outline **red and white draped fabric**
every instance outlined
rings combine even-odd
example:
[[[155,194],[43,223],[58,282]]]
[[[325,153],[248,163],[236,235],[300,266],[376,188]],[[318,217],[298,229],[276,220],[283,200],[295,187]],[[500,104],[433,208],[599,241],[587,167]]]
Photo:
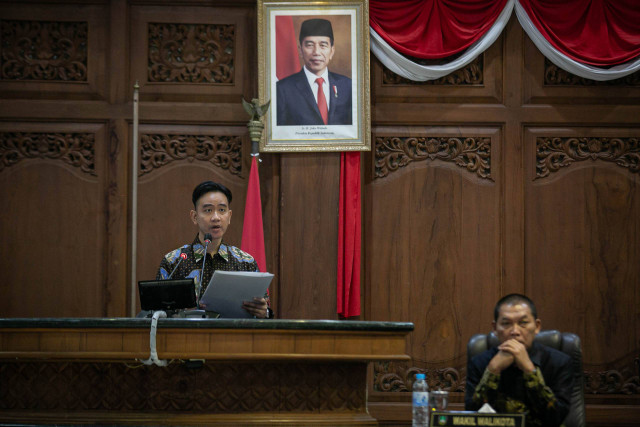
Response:
[[[640,70],[640,8],[637,0],[568,0],[561,2],[554,0],[410,0],[404,1],[370,0],[370,18],[371,50],[386,67],[397,74],[415,81],[433,80],[444,76],[470,63],[498,38],[515,8],[517,17],[524,30],[544,55],[558,66],[576,75],[595,80],[613,80]],[[416,59],[441,60],[438,65],[420,65]]]
[[[522,27],[544,56],[559,67],[573,74],[589,79],[601,81],[619,78],[640,70],[640,2],[636,0],[567,0],[560,2],[549,0],[519,0],[516,6],[516,15]]]
[[[514,6],[514,0],[413,0],[400,2],[381,0],[370,0],[370,40],[371,50],[386,67],[398,75],[414,81],[435,80],[469,64],[498,38],[508,21]],[[439,65],[420,65],[409,57],[421,59],[442,60]],[[392,21],[401,16],[400,25]]]

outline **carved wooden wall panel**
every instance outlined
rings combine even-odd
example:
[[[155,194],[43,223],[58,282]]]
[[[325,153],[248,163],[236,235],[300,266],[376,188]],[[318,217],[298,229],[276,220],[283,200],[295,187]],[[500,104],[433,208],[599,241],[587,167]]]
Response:
[[[184,135],[162,134],[145,134],[140,136],[140,150],[141,158],[139,175],[150,173],[154,170],[173,162],[183,160],[191,162],[195,160],[207,162],[222,169],[227,169],[232,174],[237,175],[241,173],[242,137],[235,135]]]
[[[140,122],[168,124],[151,128],[142,143],[139,201],[141,228],[139,277],[152,278],[163,253],[192,239],[195,232],[189,225],[190,193],[196,184],[205,179],[218,179],[228,185],[236,194],[234,224],[228,235],[230,242],[240,244],[246,176],[243,172],[249,160],[246,137],[246,116],[239,99],[255,96],[255,84],[248,70],[248,48],[254,39],[254,3],[240,1],[228,6],[199,1],[186,3],[115,0],[76,3],[61,1],[1,2],[2,43],[0,49],[0,115],[3,121],[51,122],[53,127],[33,131],[10,127],[0,173],[20,180],[14,188],[29,186],[34,163],[50,165],[55,159],[83,176],[81,185],[58,177],[59,170],[43,186],[48,197],[60,201],[61,207],[47,206],[71,221],[70,209],[84,213],[76,227],[92,237],[83,242],[83,255],[96,261],[86,261],[76,276],[67,268],[62,274],[47,261],[34,269],[18,272],[8,283],[18,295],[24,278],[51,276],[52,280],[70,285],[57,299],[49,299],[43,313],[21,311],[14,298],[7,300],[15,307],[5,315],[96,316],[130,314],[129,242],[130,196],[131,99],[133,82],[138,79],[141,84]],[[53,131],[59,123],[97,123],[104,125],[100,138],[93,140],[99,149],[89,156],[76,147],[91,139],[83,134],[66,136]],[[29,235],[30,222],[24,221],[17,226],[2,224],[17,236]],[[4,252],[16,251],[10,245],[21,239],[5,240]],[[38,217],[27,213],[24,206],[17,211],[25,218]],[[182,195],[187,203],[171,203]],[[94,278],[101,280],[100,289],[95,289]],[[46,144],[59,147],[58,151],[47,149]],[[78,304],[87,293],[87,304]],[[56,264],[67,264],[56,258]],[[84,198],[71,198],[74,193]],[[155,250],[147,256],[150,246]]]
[[[374,178],[383,178],[402,167],[407,166],[410,162],[431,161],[438,160],[444,162],[451,162],[473,173],[482,178],[491,179],[491,140],[487,137],[435,137],[431,136],[419,137],[380,137],[375,138],[375,155],[376,161]]]
[[[30,80],[80,82],[87,81],[87,64],[88,22],[58,22],[36,21],[2,20],[0,24],[3,37],[6,43],[2,52],[2,78],[8,80]]]
[[[366,399],[365,389],[356,386],[363,383],[366,374],[364,365],[355,363],[334,364],[328,363],[225,363],[208,362],[196,369],[177,362],[165,367],[130,365],[122,363],[4,363],[0,363],[0,374],[3,386],[0,390],[0,410],[29,410],[31,414],[77,412],[92,410],[118,411],[123,414],[146,411],[166,411],[176,413],[211,414],[265,412],[302,412],[320,408],[329,411],[343,411],[364,410]]]
[[[586,371],[599,370],[623,358],[632,369],[633,360],[637,355],[640,325],[637,316],[640,297],[637,293],[640,265],[637,261],[640,256],[640,177],[638,170],[640,151],[637,143],[640,128],[576,128],[558,127],[525,129],[525,162],[527,170],[526,195],[526,289],[541,305],[540,310],[547,327],[568,330],[580,335],[587,350],[584,359]],[[561,170],[539,168],[536,164],[551,142],[556,152],[547,154],[567,163]],[[561,311],[553,301],[561,297],[565,302]],[[604,318],[609,327],[601,327]]]
[[[640,73],[636,72],[626,76],[617,79],[605,81],[597,81],[578,76],[564,70],[553,63],[546,57],[544,59],[544,86],[576,86],[580,87],[587,86],[597,86],[614,87],[618,86],[635,87],[640,86]]]
[[[1,268],[2,272],[0,310],[3,317],[23,316],[30,317],[54,317],[63,311],[70,316],[97,316],[107,314],[108,298],[103,250],[107,237],[104,231],[105,190],[102,179],[105,173],[105,126],[101,124],[5,123],[0,123],[0,198],[3,204],[0,231],[3,243],[0,247]],[[88,250],[89,241],[92,250]]]
[[[338,211],[340,157],[339,153],[315,153],[311,154],[281,154],[280,168],[283,171],[280,176],[279,261],[280,280],[279,296],[280,312],[283,318],[337,319],[336,290],[337,273]]]
[[[489,128],[461,127],[379,127],[374,130],[375,156],[374,179],[366,185],[368,220],[365,227],[366,276],[370,294],[367,303],[367,315],[373,320],[414,321],[415,329],[408,340],[414,367],[459,365],[465,351],[467,339],[483,324],[488,326],[487,315],[491,308],[478,300],[477,294],[483,293],[483,301],[493,299],[499,295],[501,260],[500,219],[503,214],[500,202],[503,176],[499,168],[503,141],[501,128]],[[409,152],[411,162],[387,173],[381,173],[380,164],[388,164],[389,141],[396,141],[395,146],[411,146],[415,149]],[[447,150],[462,146],[469,157],[463,159]],[[469,167],[469,158],[481,159],[482,167]]]
[[[6,5],[0,5],[0,23],[3,43],[0,47],[0,90],[4,93],[3,97],[20,98],[53,99],[72,97],[76,99],[105,99],[107,79],[104,70],[106,66],[107,21],[108,15],[106,6],[97,4],[85,5],[81,8],[71,5],[38,5],[26,4],[10,7]]]
[[[524,41],[524,56],[525,66],[532,71],[523,76],[523,95],[525,103],[540,104],[572,104],[586,106],[590,104],[602,104],[637,105],[640,101],[640,72],[618,79],[606,82],[599,82],[579,77],[559,68],[548,60],[540,53],[528,36]]]
[[[396,362],[377,362],[373,363],[372,372],[372,385],[371,390],[373,395],[378,399],[383,398],[391,392],[411,392],[416,373],[424,373],[427,381],[431,389],[438,389],[450,391],[450,397],[457,397],[454,393],[464,393],[466,377],[466,360],[462,363],[458,362],[459,367],[429,368],[425,369],[416,367],[411,364]]]
[[[234,58],[235,32],[235,26],[224,24],[188,24],[148,23],[148,60],[149,64],[147,81],[151,83],[194,83],[233,84],[235,76]]]
[[[394,73],[383,66],[381,62],[372,55],[372,97],[375,102],[399,102],[430,103],[435,102],[456,103],[460,102],[469,103],[493,103],[502,101],[503,91],[501,83],[503,79],[503,66],[501,52],[504,38],[500,37],[495,43],[473,62],[461,69],[437,80],[422,82],[413,82]],[[437,65],[432,62],[426,62],[430,65]]]
[[[255,67],[255,31],[244,10],[236,8],[193,6],[189,7],[149,5],[131,6],[132,55],[130,59],[131,75],[131,87],[136,80],[141,83],[141,100],[155,100],[159,99],[194,102],[202,101],[239,102],[246,89],[251,87],[249,69]],[[258,95],[253,93],[245,98]]]
[[[634,174],[640,172],[640,145],[637,137],[586,137],[540,137],[536,139],[536,179],[546,178],[552,173],[558,172],[560,168],[567,167],[578,162],[595,161],[610,162],[627,169]]]
[[[154,278],[161,258],[164,254],[184,244],[193,242],[197,229],[189,218],[189,212],[193,207],[190,197],[195,186],[205,180],[221,181],[232,191],[233,199],[231,207],[233,212],[231,224],[224,241],[240,247],[248,171],[244,170],[242,162],[246,128],[239,127],[140,125],[140,143],[138,199],[138,276],[140,280]]]

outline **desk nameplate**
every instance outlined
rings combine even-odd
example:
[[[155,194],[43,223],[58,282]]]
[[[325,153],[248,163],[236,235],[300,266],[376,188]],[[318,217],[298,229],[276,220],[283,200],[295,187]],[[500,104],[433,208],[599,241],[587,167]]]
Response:
[[[525,414],[500,414],[480,413],[468,411],[453,411],[441,412],[435,411],[430,414],[430,424],[432,427],[445,426],[465,426],[516,427],[525,427]]]

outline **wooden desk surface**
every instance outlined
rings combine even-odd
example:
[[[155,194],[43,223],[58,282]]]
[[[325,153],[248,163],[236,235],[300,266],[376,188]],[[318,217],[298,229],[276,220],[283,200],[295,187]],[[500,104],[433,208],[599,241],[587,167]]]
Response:
[[[414,329],[412,323],[315,320],[212,319],[159,319],[157,331],[157,350],[159,359],[256,360],[341,360],[345,361],[408,360],[405,336]],[[149,356],[150,319],[0,319],[0,359],[119,360],[143,359]]]

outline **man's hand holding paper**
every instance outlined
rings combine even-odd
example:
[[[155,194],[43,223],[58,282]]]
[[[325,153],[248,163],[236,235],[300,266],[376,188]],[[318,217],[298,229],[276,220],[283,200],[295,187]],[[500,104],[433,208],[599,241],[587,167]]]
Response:
[[[274,274],[257,272],[229,271],[222,271],[216,270],[207,288],[200,301],[204,306],[206,310],[218,312],[224,318],[249,318],[253,317],[266,318],[269,310],[264,296]]]

